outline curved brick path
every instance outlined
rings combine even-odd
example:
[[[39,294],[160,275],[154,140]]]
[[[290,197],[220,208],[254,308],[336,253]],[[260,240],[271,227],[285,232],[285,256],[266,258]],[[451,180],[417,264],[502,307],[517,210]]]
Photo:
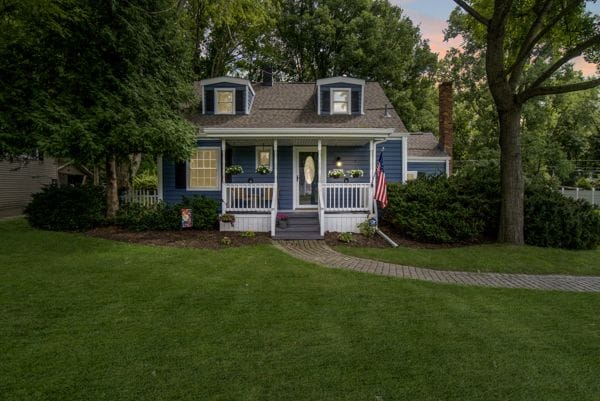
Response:
[[[593,276],[543,275],[513,274],[462,272],[452,271],[444,271],[399,265],[344,255],[333,250],[322,241],[308,240],[291,240],[289,241],[276,241],[275,246],[287,253],[300,259],[329,267],[346,269],[375,274],[442,283],[491,287],[516,288],[586,292],[600,292],[600,277]]]

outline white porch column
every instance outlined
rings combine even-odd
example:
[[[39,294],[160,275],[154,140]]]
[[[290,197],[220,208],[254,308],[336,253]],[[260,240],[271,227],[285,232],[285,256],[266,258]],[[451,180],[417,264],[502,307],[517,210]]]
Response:
[[[277,183],[278,179],[278,144],[277,139],[274,139],[273,144],[273,155],[274,161],[273,159],[274,177],[274,182]]]
[[[225,213],[226,211],[227,201],[226,197],[227,193],[225,182],[226,156],[226,142],[223,138],[221,145],[222,156],[221,165],[221,177],[222,183],[221,181],[222,193],[222,212]]]
[[[317,162],[318,168],[318,174],[317,172],[318,182],[320,183],[323,176],[322,171],[322,142],[320,138],[318,141],[318,164]]]

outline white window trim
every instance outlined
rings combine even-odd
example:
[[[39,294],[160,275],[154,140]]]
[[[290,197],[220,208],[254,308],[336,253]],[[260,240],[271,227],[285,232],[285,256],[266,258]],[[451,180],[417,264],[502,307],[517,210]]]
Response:
[[[351,88],[330,88],[330,114],[333,115],[349,115],[352,113],[351,102],[352,93]],[[348,94],[348,110],[346,113],[340,112],[334,112],[334,92],[336,91],[346,91]]]
[[[190,185],[191,177],[190,160],[186,161],[186,191],[190,192],[201,191],[217,191],[221,190],[221,155],[221,147],[196,147],[196,150],[213,150],[217,152],[217,158],[216,156],[217,166],[216,165],[217,172],[216,181],[217,185],[214,187],[193,187]]]
[[[234,88],[215,88],[214,91],[215,91],[214,102],[214,114],[217,115],[234,115],[236,112],[236,89]],[[218,112],[218,93],[221,92],[232,92],[232,112],[230,113],[224,113]]]
[[[272,171],[273,167],[273,147],[271,146],[256,146],[255,149],[255,167],[257,168],[260,166],[259,161],[260,152],[268,150],[270,153],[269,163],[269,167]]]

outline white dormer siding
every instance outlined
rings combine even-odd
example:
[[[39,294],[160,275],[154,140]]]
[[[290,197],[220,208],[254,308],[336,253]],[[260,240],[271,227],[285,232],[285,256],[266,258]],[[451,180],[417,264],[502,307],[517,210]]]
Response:
[[[317,80],[317,113],[324,116],[333,115],[359,115],[364,114],[364,96],[365,80],[341,76],[337,77],[326,78]]]
[[[255,94],[250,81],[244,79],[228,77],[218,77],[200,81],[202,98],[202,113],[209,115],[218,114],[241,115],[250,114]],[[231,113],[229,107],[223,102],[228,99],[230,93],[232,97],[232,106]],[[222,104],[219,108],[220,99]]]

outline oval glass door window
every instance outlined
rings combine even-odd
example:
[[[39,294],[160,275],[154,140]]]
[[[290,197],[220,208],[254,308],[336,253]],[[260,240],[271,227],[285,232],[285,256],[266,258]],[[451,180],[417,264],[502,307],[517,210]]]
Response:
[[[313,157],[309,155],[305,160],[304,166],[304,170],[305,182],[309,185],[313,183],[315,175],[315,163]]]

